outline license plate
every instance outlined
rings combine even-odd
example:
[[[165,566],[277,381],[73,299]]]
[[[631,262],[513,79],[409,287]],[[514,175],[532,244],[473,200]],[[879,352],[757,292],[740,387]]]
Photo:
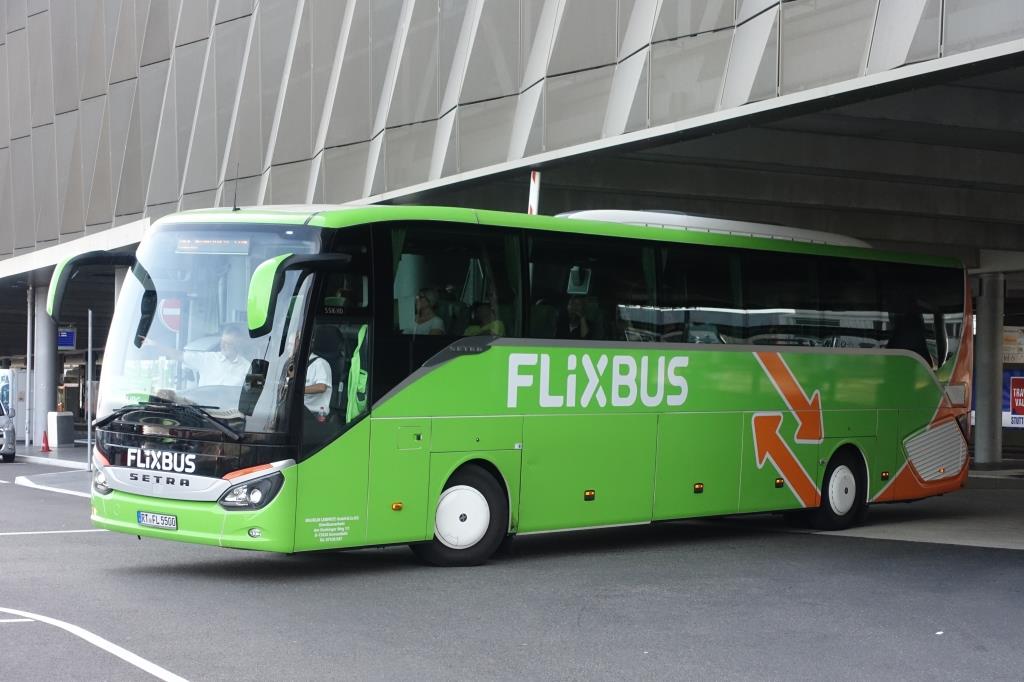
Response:
[[[137,520],[139,525],[170,530],[177,530],[177,521],[176,516],[138,511],[137,514]]]

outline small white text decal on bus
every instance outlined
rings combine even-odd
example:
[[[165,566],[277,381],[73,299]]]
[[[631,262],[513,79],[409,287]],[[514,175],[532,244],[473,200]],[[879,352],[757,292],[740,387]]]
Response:
[[[539,406],[543,408],[588,407],[593,403],[598,406],[631,407],[639,400],[645,407],[680,406],[686,401],[689,386],[680,371],[688,365],[688,358],[681,356],[650,356],[570,354],[565,358],[565,370],[555,372],[558,379],[552,380],[552,356],[545,353],[510,353],[508,361],[507,408],[518,408],[520,390],[537,386],[539,393]]]

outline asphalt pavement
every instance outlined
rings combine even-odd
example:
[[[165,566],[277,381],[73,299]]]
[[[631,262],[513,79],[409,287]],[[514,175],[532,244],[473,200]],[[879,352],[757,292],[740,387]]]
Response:
[[[1024,551],[1004,547],[1024,518],[1024,490],[980,487],[910,505],[889,505],[874,509],[866,527],[842,533],[792,531],[771,515],[519,537],[511,554],[474,569],[441,569],[422,566],[405,547],[281,556],[146,540],[89,528],[87,499],[70,493],[86,491],[88,473],[17,461],[0,467],[0,673],[3,680],[274,679],[370,679],[408,677],[423,679],[1024,679]],[[994,540],[979,539],[973,528],[996,528]]]

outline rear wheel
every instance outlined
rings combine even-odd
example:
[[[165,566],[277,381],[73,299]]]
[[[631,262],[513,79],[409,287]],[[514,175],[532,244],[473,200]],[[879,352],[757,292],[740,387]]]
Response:
[[[505,538],[508,530],[508,502],[501,486],[489,472],[476,465],[466,465],[457,471],[449,480],[438,500],[435,511],[434,536],[432,541],[410,545],[413,551],[422,561],[439,566],[469,566],[483,563],[494,554]]]
[[[866,506],[866,478],[859,458],[851,451],[844,451],[832,456],[823,478],[820,506],[811,514],[811,524],[814,528],[826,530],[835,530],[847,528],[862,519]]]

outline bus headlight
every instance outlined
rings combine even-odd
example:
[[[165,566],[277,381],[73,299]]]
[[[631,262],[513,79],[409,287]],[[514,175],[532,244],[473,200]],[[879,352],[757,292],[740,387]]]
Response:
[[[108,485],[106,476],[102,468],[98,468],[94,471],[93,478],[93,489],[99,494],[106,495],[112,492],[112,490]]]
[[[283,485],[284,477],[279,471],[274,474],[235,485],[227,490],[221,497],[218,502],[223,508],[231,510],[253,510],[263,508],[272,500]]]

